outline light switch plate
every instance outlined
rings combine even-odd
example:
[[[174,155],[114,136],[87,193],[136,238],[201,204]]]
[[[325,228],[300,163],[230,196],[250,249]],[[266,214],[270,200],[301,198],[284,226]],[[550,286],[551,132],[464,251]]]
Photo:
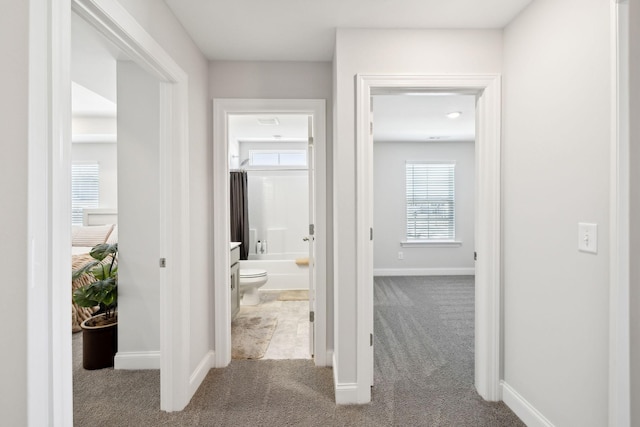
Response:
[[[597,253],[597,224],[589,223],[578,223],[578,250],[583,252],[592,253]]]

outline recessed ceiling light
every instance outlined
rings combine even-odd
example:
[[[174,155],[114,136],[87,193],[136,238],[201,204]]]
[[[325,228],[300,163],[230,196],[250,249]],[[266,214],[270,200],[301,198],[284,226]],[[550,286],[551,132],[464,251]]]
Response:
[[[257,122],[261,125],[279,125],[279,121],[278,118],[259,118]]]
[[[453,111],[455,112],[451,112],[445,115],[447,116],[447,117],[451,119],[455,119],[461,116],[463,114],[459,111]]]

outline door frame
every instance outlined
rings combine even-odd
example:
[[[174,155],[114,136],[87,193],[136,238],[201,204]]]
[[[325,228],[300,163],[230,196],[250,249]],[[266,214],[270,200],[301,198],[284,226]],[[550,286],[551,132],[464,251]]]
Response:
[[[189,284],[189,229],[188,76],[164,50],[119,3],[108,0],[31,0],[29,22],[29,152],[28,227],[29,251],[27,257],[29,266],[27,300],[28,359],[27,364],[29,395],[27,401],[29,425],[71,425],[73,417],[72,369],[69,306],[71,295],[69,261],[71,257],[70,195],[71,143],[70,59],[71,55],[71,14],[73,10],[151,74],[160,80],[160,254],[167,259],[167,268],[160,270],[160,341],[161,409],[168,411],[181,410],[187,405],[193,392],[189,379],[189,288],[178,284]]]
[[[356,199],[357,239],[356,254],[357,282],[356,286],[357,298],[357,373],[358,401],[369,402],[373,358],[371,354],[370,335],[373,331],[373,266],[371,232],[372,227],[373,197],[371,184],[373,176],[372,146],[369,142],[371,116],[371,94],[377,89],[437,91],[457,92],[478,95],[476,115],[475,246],[479,255],[475,267],[476,275],[475,298],[475,385],[480,396],[489,401],[501,401],[502,351],[502,320],[501,207],[501,76],[497,74],[433,75],[418,75],[358,74],[356,78]]]
[[[316,352],[314,359],[316,366],[328,366],[331,359],[327,354],[326,329],[326,265],[326,192],[326,101],[322,99],[233,99],[219,98],[213,100],[213,169],[213,221],[214,285],[214,333],[213,340],[215,353],[214,362],[215,367],[226,367],[231,361],[231,316],[229,280],[230,260],[229,248],[230,234],[229,201],[228,116],[235,114],[310,114],[314,116],[314,141],[316,160],[315,176],[316,180],[316,260],[315,265],[316,309],[314,327]]]
[[[634,185],[632,181],[631,165],[633,161],[630,136],[630,51],[629,0],[611,0],[610,6],[611,10],[611,128],[610,167],[611,171],[610,198],[610,247],[609,362],[609,426],[631,426],[631,365],[630,344],[631,322],[630,304],[631,242],[636,236],[632,235],[631,220],[632,192]]]

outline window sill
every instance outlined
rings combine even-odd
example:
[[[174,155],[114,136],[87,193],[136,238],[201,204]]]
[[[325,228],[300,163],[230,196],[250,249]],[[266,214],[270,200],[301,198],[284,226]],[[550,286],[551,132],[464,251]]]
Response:
[[[402,247],[418,247],[441,248],[454,248],[462,246],[462,241],[436,241],[418,240],[413,241],[401,241],[400,243]]]

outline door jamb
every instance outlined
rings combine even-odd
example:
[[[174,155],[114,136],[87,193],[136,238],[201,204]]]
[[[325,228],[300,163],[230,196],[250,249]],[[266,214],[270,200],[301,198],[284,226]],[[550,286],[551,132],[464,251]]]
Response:
[[[161,101],[160,164],[161,175],[160,252],[168,260],[167,267],[160,275],[160,299],[161,409],[168,411],[184,409],[190,398],[189,375],[189,287],[171,284],[189,284],[189,233],[188,76],[163,49],[119,3],[107,0],[31,0],[29,23],[30,34],[29,51],[30,62],[29,79],[29,149],[28,266],[28,352],[27,369],[29,394],[27,402],[29,425],[72,425],[72,384],[70,322],[67,307],[71,296],[69,263],[70,255],[70,122],[70,63],[71,13],[72,9],[119,47],[140,65],[160,80]],[[40,322],[45,317],[51,329],[43,328]]]
[[[500,380],[502,363],[501,336],[502,321],[501,234],[501,77],[497,74],[482,74],[478,75],[356,75],[356,128],[357,138],[356,167],[356,183],[357,246],[356,255],[357,277],[357,385],[359,402],[369,402],[371,397],[370,384],[371,367],[368,355],[370,345],[369,338],[373,321],[373,261],[369,255],[370,229],[374,225],[369,222],[373,196],[368,188],[373,168],[370,162],[369,150],[374,149],[369,145],[370,107],[372,90],[376,88],[388,88],[409,90],[468,91],[478,94],[476,133],[476,184],[475,245],[480,258],[476,261],[475,368],[475,385],[478,392],[485,400],[497,401],[502,399]]]
[[[630,337],[630,295],[631,221],[631,184],[630,107],[630,89],[629,0],[611,0],[611,49],[612,53],[611,64],[612,87],[611,110],[611,134],[610,241],[610,302],[609,329],[610,333],[609,346],[609,426],[631,426],[631,404],[630,400],[631,380]]]
[[[316,289],[315,338],[316,353],[314,359],[315,366],[328,366],[331,362],[331,357],[327,355],[326,328],[327,323],[326,292],[326,215],[324,208],[326,203],[326,101],[322,99],[224,99],[213,99],[213,119],[214,135],[213,162],[214,168],[213,251],[216,255],[214,259],[214,323],[215,327],[213,339],[215,354],[214,367],[226,367],[231,362],[231,316],[229,280],[229,243],[230,239],[228,202],[229,196],[228,129],[228,115],[233,114],[248,114],[258,112],[268,114],[314,114],[314,142],[316,158]]]

